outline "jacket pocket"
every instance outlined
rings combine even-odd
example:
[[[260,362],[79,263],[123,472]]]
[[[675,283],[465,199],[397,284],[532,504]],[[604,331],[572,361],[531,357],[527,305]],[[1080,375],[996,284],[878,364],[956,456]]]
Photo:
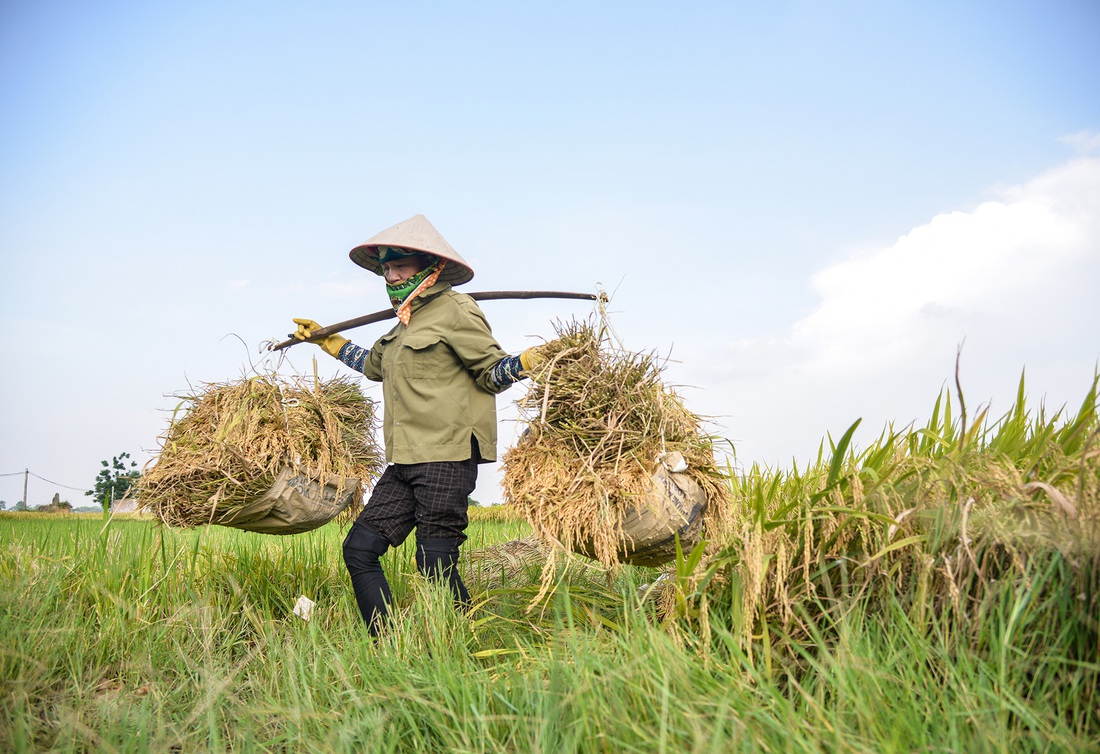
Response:
[[[449,369],[453,369],[456,363],[456,356],[440,335],[411,335],[403,339],[400,357],[402,363],[401,370],[408,379],[437,379]]]

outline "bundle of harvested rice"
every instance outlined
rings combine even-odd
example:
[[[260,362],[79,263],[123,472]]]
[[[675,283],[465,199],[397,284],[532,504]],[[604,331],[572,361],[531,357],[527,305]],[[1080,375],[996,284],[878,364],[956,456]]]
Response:
[[[165,435],[161,437],[161,450],[139,480],[137,492],[138,505],[169,525],[183,527],[216,524],[276,534],[295,533],[315,528],[342,513],[349,517],[362,508],[363,484],[373,484],[385,460],[374,439],[376,420],[375,403],[364,397],[356,381],[341,377],[330,381],[284,378],[273,374],[208,385],[193,394],[183,395]]]
[[[507,585],[522,573],[538,573],[548,558],[548,548],[535,536],[526,537],[480,548],[472,549],[464,553],[464,576],[469,585],[484,588],[495,582]]]
[[[529,428],[504,456],[504,496],[521,510],[538,535],[547,540],[560,542],[565,548],[594,558],[609,567],[621,562],[655,566],[674,558],[676,536],[689,549],[701,535],[701,528],[723,525],[730,513],[728,483],[715,461],[712,439],[701,431],[701,418],[686,409],[681,398],[661,381],[662,368],[653,355],[611,348],[606,324],[574,322],[556,325],[558,338],[549,345],[547,362],[534,372],[528,392],[518,403]]]

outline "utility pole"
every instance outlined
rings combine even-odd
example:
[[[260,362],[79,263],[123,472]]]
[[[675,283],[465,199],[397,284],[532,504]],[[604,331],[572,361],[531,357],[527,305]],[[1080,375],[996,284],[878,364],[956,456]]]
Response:
[[[24,481],[24,486],[23,503],[25,509],[29,509],[29,505],[27,500],[28,488],[29,472],[29,468],[25,468]]]

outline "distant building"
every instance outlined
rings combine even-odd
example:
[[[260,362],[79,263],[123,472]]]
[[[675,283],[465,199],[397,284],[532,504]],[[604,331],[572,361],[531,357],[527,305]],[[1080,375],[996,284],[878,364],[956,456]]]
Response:
[[[137,512],[137,503],[135,498],[129,497],[125,497],[114,502],[109,510],[113,513],[133,513]]]

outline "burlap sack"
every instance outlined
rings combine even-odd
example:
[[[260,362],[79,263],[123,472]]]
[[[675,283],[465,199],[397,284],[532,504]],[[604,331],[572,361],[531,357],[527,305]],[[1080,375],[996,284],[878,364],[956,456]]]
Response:
[[[301,533],[315,529],[329,522],[348,507],[361,483],[358,479],[331,474],[323,484],[284,468],[268,491],[255,501],[239,509],[230,520],[218,521],[222,525],[249,531],[276,535]]]
[[[708,504],[703,490],[687,474],[670,471],[665,465],[659,465],[651,478],[651,486],[634,507],[624,514],[622,525],[622,543],[618,552],[620,562],[643,566],[658,566],[675,559],[677,535],[685,553],[691,550],[698,541],[702,530],[703,514]],[[594,552],[590,543],[580,543],[577,549],[581,554],[594,558]]]

